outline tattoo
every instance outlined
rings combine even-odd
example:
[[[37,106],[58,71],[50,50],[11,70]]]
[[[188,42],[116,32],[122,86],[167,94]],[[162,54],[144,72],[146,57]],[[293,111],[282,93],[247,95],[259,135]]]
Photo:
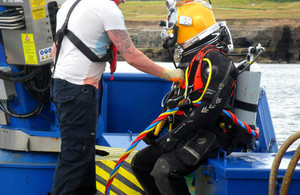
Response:
[[[111,30],[111,32],[113,35],[115,39],[115,41],[114,42],[120,53],[125,54],[123,53],[132,54],[134,52],[135,48],[134,46],[133,48],[133,44],[126,30]]]

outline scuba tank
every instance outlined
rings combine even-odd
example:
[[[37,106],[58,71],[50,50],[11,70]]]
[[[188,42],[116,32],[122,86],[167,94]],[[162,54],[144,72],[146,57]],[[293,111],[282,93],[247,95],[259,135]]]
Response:
[[[247,56],[247,60],[243,62],[241,66],[238,66],[238,69],[241,70],[239,75],[237,79],[235,99],[234,102],[233,111],[238,118],[248,124],[251,128],[255,128],[259,96],[260,83],[261,79],[261,73],[260,69],[253,58],[256,53],[264,50],[260,44],[256,47],[249,47]]]
[[[246,123],[251,127],[255,127],[256,123],[256,119],[257,111],[259,96],[259,91],[261,76],[261,72],[259,71],[255,71],[249,70],[251,71],[244,71],[242,74],[241,73],[237,79],[236,93],[236,97],[234,103],[233,111],[237,117],[238,118]]]

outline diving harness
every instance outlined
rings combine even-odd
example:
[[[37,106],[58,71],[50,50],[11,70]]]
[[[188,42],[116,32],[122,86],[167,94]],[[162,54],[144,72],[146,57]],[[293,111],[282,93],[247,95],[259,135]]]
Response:
[[[244,136],[238,136],[236,141],[243,151],[253,151],[255,139],[259,136],[258,129],[255,125],[256,120],[257,106],[250,105],[247,99],[238,95],[238,93],[247,93],[244,91],[237,90],[237,86],[240,86],[242,82],[239,80],[244,80],[242,84],[245,88],[245,84],[257,86],[253,89],[258,91],[260,78],[254,77],[257,80],[253,80],[253,75],[245,81],[245,73],[252,75],[253,73],[249,71],[249,67],[254,64],[257,58],[263,53],[264,49],[259,43],[257,47],[252,46],[248,48],[247,60],[241,62],[236,65],[239,72],[238,82],[232,86],[232,91],[230,100],[227,103],[225,109],[217,121],[215,129],[231,134],[235,136],[240,133]],[[185,85],[181,88],[173,84],[170,91],[165,96],[162,100],[161,105],[163,107],[163,111],[171,110],[178,107],[178,111],[168,116],[157,125],[153,134],[158,137],[159,135],[166,126],[167,121],[169,125],[169,131],[171,131],[174,125],[184,117],[187,117],[194,108],[200,105],[202,99],[207,91],[211,81],[212,74],[214,74],[214,70],[211,61],[207,58],[205,58],[206,53],[212,50],[217,50],[222,52],[222,49],[215,47],[207,46],[202,49],[194,58],[185,71]],[[190,79],[190,71],[193,67],[193,63],[196,57],[202,50],[202,60],[199,59],[198,67],[203,63],[207,63],[208,67],[205,71],[207,75],[207,80],[205,84],[201,84],[201,87],[195,87],[197,84]],[[243,102],[246,107],[241,107],[235,102]],[[213,98],[213,103],[216,101],[218,90]],[[246,119],[247,123],[239,120],[238,118]],[[253,120],[249,124],[247,118],[251,118]],[[220,87],[224,86],[224,82],[221,82]],[[257,95],[256,103],[257,105],[259,96]],[[209,49],[203,53],[205,48]],[[198,92],[198,96],[196,99],[195,96]],[[238,100],[235,98],[237,97],[241,98]]]

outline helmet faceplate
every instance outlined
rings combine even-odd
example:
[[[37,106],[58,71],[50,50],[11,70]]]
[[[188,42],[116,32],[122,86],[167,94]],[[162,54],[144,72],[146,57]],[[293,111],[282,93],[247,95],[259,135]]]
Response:
[[[215,18],[213,14],[210,6],[206,6],[203,2],[199,1],[193,1],[195,2],[190,2],[178,7],[178,17],[177,21],[178,31],[177,43],[180,45],[199,34],[200,33],[216,23]]]

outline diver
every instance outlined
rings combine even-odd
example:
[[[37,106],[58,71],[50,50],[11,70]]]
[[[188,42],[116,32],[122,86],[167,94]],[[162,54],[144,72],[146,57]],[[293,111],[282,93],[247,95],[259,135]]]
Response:
[[[222,115],[222,110],[226,108],[230,109],[234,88],[238,74],[238,70],[227,55],[233,48],[232,38],[225,22],[216,22],[212,10],[211,4],[205,1],[198,0],[194,1],[179,1],[167,0],[167,7],[169,11],[164,30],[161,34],[164,48],[169,48],[174,46],[175,44],[179,46],[179,54],[181,58],[178,67],[185,71],[185,81],[183,87],[173,86],[164,101],[163,110],[164,111],[178,107],[179,111],[172,115],[168,116],[159,129],[151,132],[143,139],[149,146],[137,152],[131,163],[132,171],[144,189],[147,194],[156,195],[160,194],[169,195],[177,194],[182,195],[190,194],[184,177],[192,173],[203,163],[209,158],[217,156],[219,149],[222,149],[229,154],[236,148],[240,137],[238,131],[228,131],[221,127],[222,121],[227,119]],[[170,131],[162,133],[168,126]]]

